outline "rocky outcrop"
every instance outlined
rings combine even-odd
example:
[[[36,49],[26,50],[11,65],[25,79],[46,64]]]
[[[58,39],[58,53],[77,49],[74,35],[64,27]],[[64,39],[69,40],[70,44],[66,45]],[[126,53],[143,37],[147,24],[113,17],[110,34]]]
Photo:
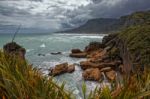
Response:
[[[100,49],[96,51],[94,51],[86,56],[88,57],[86,58],[91,58],[95,60],[100,59],[104,56],[106,56],[107,52],[108,51]]]
[[[61,63],[63,64],[56,65],[55,68],[51,69],[50,70],[49,76],[50,75],[55,76],[65,73],[73,73],[71,72],[75,71],[75,65],[68,65],[68,63]]]
[[[81,53],[84,52],[79,49],[72,49],[71,52],[74,53]]]
[[[106,76],[109,80],[114,81],[116,78],[116,72],[113,70],[106,72]]]
[[[69,55],[70,57],[79,58],[86,58],[87,56],[87,54],[83,52],[81,53],[72,53]]]
[[[99,63],[95,63],[88,61],[83,61],[79,63],[81,64],[80,65],[83,70],[90,68],[97,68],[101,69],[105,67],[109,67],[114,68],[117,66],[119,66],[117,65],[121,63],[119,61],[117,62],[118,61],[110,62],[105,62],[107,63],[103,62]]]
[[[12,43],[7,43],[7,44],[3,46],[3,51],[8,54],[18,56],[22,59],[25,60],[25,55],[26,51],[25,48],[24,48],[18,44],[14,42],[10,42]]]
[[[104,45],[102,43],[98,42],[92,42],[87,46],[85,47],[84,51],[88,53],[92,52],[96,50],[99,50],[100,48],[104,48]]]
[[[68,68],[68,63],[64,63],[62,64],[56,65],[54,69],[51,70],[51,75],[55,76],[63,73],[67,72]]]
[[[73,64],[71,65],[69,65],[68,68],[67,72],[70,73],[74,72],[75,70],[75,65]]]
[[[92,68],[85,70],[82,74],[82,75],[85,81],[86,80],[90,80],[99,81],[101,77],[101,73],[98,68]]]
[[[87,53],[84,52],[79,49],[72,49],[71,52],[70,56],[69,54],[70,57],[79,58],[86,58],[87,57]]]

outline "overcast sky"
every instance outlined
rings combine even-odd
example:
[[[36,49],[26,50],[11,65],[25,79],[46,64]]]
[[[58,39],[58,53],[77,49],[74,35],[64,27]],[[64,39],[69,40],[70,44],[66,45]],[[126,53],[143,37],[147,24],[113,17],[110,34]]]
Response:
[[[22,27],[28,30],[29,31],[33,31],[35,32],[41,30],[45,30],[50,32],[62,30],[76,27],[80,25],[89,19],[96,18],[117,18],[123,15],[125,15],[135,11],[148,10],[150,10],[150,0],[0,0],[0,32],[3,32],[10,29],[15,28],[17,25],[22,24]]]

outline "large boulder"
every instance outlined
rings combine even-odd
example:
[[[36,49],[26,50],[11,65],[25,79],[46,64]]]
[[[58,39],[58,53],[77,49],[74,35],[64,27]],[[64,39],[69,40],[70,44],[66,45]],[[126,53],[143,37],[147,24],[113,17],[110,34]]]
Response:
[[[86,80],[90,80],[99,81],[102,75],[101,74],[101,73],[98,68],[90,68],[92,69],[88,69],[83,72],[82,75],[85,81]]]
[[[81,53],[72,53],[69,55],[70,57],[79,58],[86,58],[87,54],[83,52]]]
[[[75,65],[73,63],[72,65],[68,65],[68,69],[67,72],[70,73],[74,72],[75,70]]]
[[[61,63],[63,64],[56,65],[55,68],[50,68],[50,72],[49,75],[55,76],[65,73],[71,73],[75,71],[75,65],[68,65],[68,63]]]
[[[52,69],[50,75],[51,75],[55,76],[60,74],[65,73],[68,71],[68,63],[61,63],[63,64],[56,65],[54,69]]]
[[[79,49],[72,49],[71,52],[74,53],[81,53],[83,52]]]
[[[7,43],[7,44],[3,46],[3,51],[8,54],[18,56],[22,59],[25,59],[25,55],[26,51],[25,48],[24,48],[15,42],[10,42],[12,43]]]
[[[84,51],[88,53],[92,52],[93,51],[97,50],[101,48],[104,48],[104,45],[102,43],[98,42],[92,42],[87,46],[86,46]]]
[[[114,81],[116,78],[116,71],[112,70],[107,72],[106,71],[106,76],[109,80]]]

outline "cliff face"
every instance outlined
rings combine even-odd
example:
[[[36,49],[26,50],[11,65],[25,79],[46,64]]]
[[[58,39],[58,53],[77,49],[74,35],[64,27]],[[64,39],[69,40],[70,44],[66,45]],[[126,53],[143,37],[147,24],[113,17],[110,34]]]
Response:
[[[63,33],[107,33],[114,32],[118,31],[123,28],[126,27],[133,25],[143,24],[144,23],[148,23],[150,19],[150,11],[144,11],[146,12],[142,11],[144,12],[137,12],[130,14],[132,15],[123,16],[118,19],[108,18],[103,18],[93,19],[88,21],[84,24],[80,26],[77,28],[69,30],[63,31],[60,32]]]

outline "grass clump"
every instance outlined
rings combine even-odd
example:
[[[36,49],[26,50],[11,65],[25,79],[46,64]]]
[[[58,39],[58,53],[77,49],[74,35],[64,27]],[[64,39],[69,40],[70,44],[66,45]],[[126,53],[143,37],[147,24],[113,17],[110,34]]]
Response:
[[[89,95],[85,96],[85,90],[83,90],[84,97],[86,97],[83,99],[149,99],[150,97],[150,73],[149,75],[150,70],[148,70],[144,72],[143,75],[133,74],[135,75],[130,76],[130,78],[128,79],[124,79],[124,80],[123,84],[116,84],[116,87],[114,87],[110,90],[106,85],[103,89],[99,89],[97,88],[93,91],[91,91]],[[85,88],[85,85],[82,86]]]
[[[1,50],[0,52],[0,98],[3,99],[70,99],[71,97],[70,93],[64,90],[64,84],[61,85],[63,86],[58,86],[52,79],[42,75],[42,74],[38,69],[34,68],[25,61],[20,59],[20,58],[9,55],[4,54]]]

